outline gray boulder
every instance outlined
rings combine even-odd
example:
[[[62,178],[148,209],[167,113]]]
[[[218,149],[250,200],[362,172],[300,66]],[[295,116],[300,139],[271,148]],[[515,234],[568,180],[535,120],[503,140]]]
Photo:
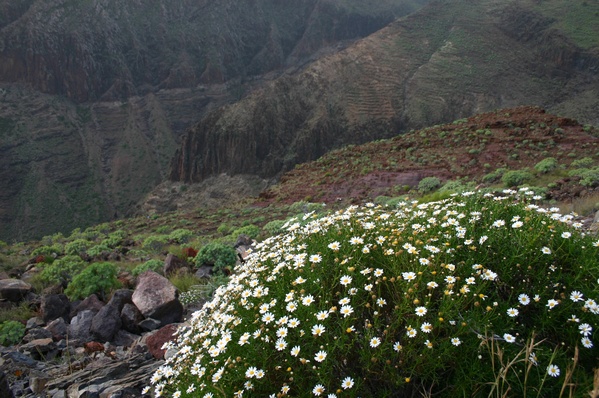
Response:
[[[117,303],[112,303],[105,306],[93,317],[90,331],[95,340],[102,342],[112,341],[117,332],[120,330],[122,325],[119,308]]]
[[[122,325],[123,329],[132,333],[140,334],[141,330],[139,323],[145,319],[137,307],[133,304],[125,304],[121,312],[121,317]]]
[[[94,340],[91,333],[91,327],[95,312],[89,310],[85,310],[78,313],[75,317],[71,319],[70,325],[68,326],[68,330],[69,338],[77,341],[81,344]]]
[[[23,300],[32,289],[31,285],[19,279],[2,279],[0,282],[0,298],[13,302],[19,302]]]
[[[144,316],[158,320],[164,325],[181,321],[183,313],[183,307],[178,298],[178,291],[174,285],[166,278],[152,271],[148,271],[139,276],[138,283],[131,300]]]
[[[52,294],[50,295],[42,296],[41,303],[41,316],[43,320],[46,324],[58,318],[62,318],[66,321],[69,321],[70,313],[70,302],[66,295],[62,294]]]

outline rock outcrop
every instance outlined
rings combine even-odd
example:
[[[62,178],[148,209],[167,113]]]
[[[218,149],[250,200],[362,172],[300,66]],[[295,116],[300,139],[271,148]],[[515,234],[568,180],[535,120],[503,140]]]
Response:
[[[170,161],[186,128],[198,121],[207,111],[237,100],[288,68],[295,69],[344,43],[370,34],[398,17],[414,10],[430,0],[398,0],[371,7],[364,6],[362,0],[336,1],[299,0],[295,1],[261,0],[241,3],[231,0],[214,1],[158,0],[154,6],[141,7],[135,2],[67,2],[55,0],[0,0],[0,169],[0,240],[24,240],[101,222],[130,213],[138,201],[167,176]]]
[[[599,123],[595,110],[599,104],[599,57],[597,52],[577,46],[574,40],[557,31],[555,22],[533,7],[524,10],[511,4],[496,7],[489,2],[456,1],[436,3],[393,23],[342,51],[319,59],[298,73],[282,76],[234,104],[216,110],[205,116],[185,137],[171,165],[170,177],[173,181],[198,182],[216,174],[253,174],[266,178],[275,177],[301,163],[314,160],[334,148],[389,137],[411,129],[448,122],[485,111],[519,105],[540,105],[553,112],[558,111],[586,123]],[[563,85],[570,87],[567,91],[560,89]]]

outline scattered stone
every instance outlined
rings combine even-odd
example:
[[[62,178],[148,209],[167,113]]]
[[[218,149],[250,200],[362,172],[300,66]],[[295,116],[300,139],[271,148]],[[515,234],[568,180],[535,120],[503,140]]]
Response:
[[[32,370],[29,376],[29,386],[34,394],[39,394],[43,392],[47,384],[51,379],[49,375],[43,372]]]
[[[139,321],[139,325],[141,329],[148,332],[151,331],[157,330],[161,326],[161,322],[155,319],[151,318],[147,318],[140,322]]]
[[[27,354],[35,360],[48,360],[52,359],[56,356],[57,352],[56,347],[56,343],[50,338],[45,338],[43,339],[34,340],[28,343],[21,345],[19,348],[20,351]]]
[[[599,212],[598,210],[595,214],[594,218],[589,228],[590,231],[593,232],[599,232]]]
[[[210,278],[213,272],[213,266],[203,265],[199,267],[195,273],[195,276],[200,279],[205,278]]]
[[[54,341],[59,341],[65,339],[67,336],[67,332],[68,326],[63,318],[58,318],[48,324],[45,329],[50,332],[52,337]]]
[[[133,294],[132,301],[144,316],[153,318],[158,320],[164,325],[181,321],[183,312],[183,307],[178,298],[178,291],[174,285],[166,278],[152,271],[148,271],[139,276],[138,281],[138,285]]]
[[[41,327],[37,327],[29,330],[22,340],[23,342],[28,343],[37,340],[51,338],[53,337],[51,332]]]
[[[91,327],[95,312],[89,310],[85,310],[80,312],[72,319],[70,324],[68,327],[68,333],[71,339],[80,341],[82,343],[88,342],[93,340],[91,332]]]
[[[111,305],[116,306],[119,312],[122,310],[125,304],[133,304],[132,299],[133,291],[129,289],[119,289],[115,291],[111,299],[107,305]]]
[[[10,276],[5,272],[4,271],[0,271],[0,280],[10,279]]]
[[[105,305],[94,293],[86,298],[77,305],[75,307],[71,313],[71,317],[76,316],[80,311],[90,310],[96,313],[99,312],[101,308]]]
[[[33,317],[28,320],[26,324],[26,330],[29,330],[34,328],[43,326],[46,323],[39,317]]]
[[[139,335],[131,333],[125,330],[119,330],[113,339],[113,343],[118,347],[130,347],[134,344],[140,339]]]
[[[145,319],[137,307],[133,304],[125,304],[121,312],[121,317],[122,325],[123,329],[129,332],[139,334],[142,330],[139,324],[141,322]]]
[[[93,337],[99,341],[104,342],[111,341],[114,337],[116,333],[120,330],[122,325],[119,308],[118,307],[119,301],[118,299],[103,307],[93,318],[90,330]]]
[[[4,279],[0,281],[0,298],[13,302],[18,302],[22,301],[25,296],[31,291],[32,287],[30,284],[23,281],[19,279]]]
[[[178,328],[178,324],[169,324],[152,333],[148,334],[145,338],[145,342],[147,345],[149,352],[157,359],[164,359],[165,354],[166,350],[162,348],[165,343],[171,341],[175,339],[174,335]]]
[[[70,302],[66,295],[62,294],[50,294],[42,297],[41,302],[41,313],[43,321],[47,324],[51,321],[61,317],[68,322],[70,314]]]
[[[163,272],[165,276],[169,276],[175,274],[182,268],[187,267],[187,262],[180,259],[172,253],[169,253],[164,261],[164,265]]]
[[[8,380],[4,371],[0,370],[0,397],[5,398],[14,398],[14,396],[11,390],[9,385]]]

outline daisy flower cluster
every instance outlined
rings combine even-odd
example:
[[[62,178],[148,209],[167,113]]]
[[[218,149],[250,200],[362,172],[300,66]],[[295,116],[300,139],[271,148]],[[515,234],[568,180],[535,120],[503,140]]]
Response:
[[[588,383],[597,359],[596,336],[599,318],[599,240],[583,233],[573,217],[536,205],[528,190],[492,194],[464,193],[440,202],[422,203],[404,202],[394,209],[370,204],[354,206],[321,218],[308,214],[302,219],[291,219],[284,227],[287,232],[259,243],[246,262],[236,268],[227,285],[217,288],[212,301],[194,314],[189,324],[178,331],[178,340],[169,346],[179,351],[154,373],[148,389],[156,396],[198,397],[243,396],[275,397],[292,396],[350,397],[367,396],[385,397],[411,390],[416,383],[437,391],[451,385],[459,396],[488,388],[496,372],[484,347],[491,343],[501,347],[504,357],[516,356],[533,337],[537,343],[521,366],[533,369],[524,387],[548,397],[560,389],[565,368],[573,369],[570,383]],[[513,379],[512,391],[518,394],[518,371],[505,376]]]

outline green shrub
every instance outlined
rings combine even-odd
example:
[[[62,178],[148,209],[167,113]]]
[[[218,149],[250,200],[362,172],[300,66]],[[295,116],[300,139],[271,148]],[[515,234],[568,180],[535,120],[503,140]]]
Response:
[[[221,223],[217,229],[217,231],[218,233],[223,236],[229,235],[232,231],[234,229],[230,225],[226,223]]]
[[[235,239],[241,235],[246,235],[252,239],[256,239],[260,236],[261,228],[255,225],[249,225],[242,227],[234,230],[234,231],[230,233],[231,234],[229,235]]]
[[[446,182],[443,186],[439,188],[439,192],[462,193],[468,191],[474,190],[476,185],[474,182],[470,181],[455,180],[451,180]]]
[[[216,242],[211,242],[201,248],[195,258],[194,261],[197,267],[204,265],[213,265],[215,272],[223,271],[225,268],[232,267],[236,264],[237,256],[235,249],[228,245]]]
[[[263,230],[266,234],[268,236],[276,235],[281,233],[283,232],[283,228],[281,227],[287,222],[284,220],[273,220],[264,225]]]
[[[36,248],[32,253],[33,256],[40,256],[38,255],[47,256],[62,255],[64,249],[62,244],[54,244],[52,245],[47,245]]]
[[[317,212],[322,210],[323,209],[323,205],[319,203],[313,203],[305,201],[301,201],[291,204],[289,207],[290,212],[295,213],[299,213],[303,214],[313,212]]]
[[[87,249],[86,253],[93,258],[93,257],[97,257],[101,255],[106,252],[112,252],[111,248],[104,244],[98,244]]]
[[[177,229],[169,234],[168,239],[177,243],[182,244],[186,243],[195,235],[192,231],[185,229]]]
[[[583,171],[580,175],[581,179],[580,184],[587,187],[594,187],[599,186],[599,167],[596,167],[592,169],[587,169]]]
[[[378,206],[351,207],[260,243],[249,260],[237,267],[228,284],[216,290],[213,300],[196,313],[190,323],[178,333],[178,341],[168,346],[178,351],[152,377],[153,390],[165,396],[231,396],[243,394],[260,397],[275,395],[306,396],[334,394],[341,397],[413,397],[423,395],[448,397],[529,396],[558,397],[565,387],[581,398],[593,389],[594,369],[597,365],[599,316],[599,239],[581,233],[571,218],[525,203],[529,195],[507,190],[502,196],[458,195],[444,201],[415,205],[409,202],[394,211]]]
[[[101,263],[93,263],[87,267],[74,277],[67,287],[65,293],[71,300],[82,299],[87,297],[92,294],[96,294],[103,299],[107,296],[110,291],[119,287],[120,283],[117,278],[118,272],[118,268],[113,264],[106,261]]]
[[[154,251],[152,252],[157,252],[163,249],[168,242],[168,235],[152,235],[144,239],[142,246],[144,249]]]
[[[573,160],[570,165],[571,168],[587,168],[591,167],[594,163],[593,159],[590,157],[584,157],[586,158],[576,159],[578,160]]]
[[[493,183],[499,181],[507,170],[506,168],[499,168],[494,171],[483,176],[481,181],[488,184]]]
[[[86,264],[78,255],[68,255],[56,260],[51,264],[44,265],[38,277],[41,282],[48,284],[61,284],[66,286],[72,279],[76,275],[83,270]]]
[[[419,182],[418,187],[418,191],[421,193],[429,193],[437,189],[441,186],[441,181],[436,177],[425,177]]]
[[[138,276],[145,272],[149,270],[153,271],[157,273],[162,273],[163,268],[164,266],[164,262],[156,259],[152,259],[147,261],[146,262],[135,267],[132,271],[133,276]]]
[[[25,333],[26,327],[22,323],[15,321],[5,321],[0,324],[0,344],[4,346],[9,346],[19,344]]]
[[[531,173],[525,170],[512,170],[505,172],[501,178],[502,182],[504,183],[506,187],[516,187],[521,185],[531,180],[533,177]]]
[[[558,162],[556,158],[550,157],[542,160],[535,165],[534,168],[537,171],[544,174],[552,171],[558,167]]]
[[[90,242],[84,239],[74,239],[76,240],[70,242],[65,245],[65,254],[70,255],[78,255],[86,252],[86,251],[92,244],[92,242]]]

